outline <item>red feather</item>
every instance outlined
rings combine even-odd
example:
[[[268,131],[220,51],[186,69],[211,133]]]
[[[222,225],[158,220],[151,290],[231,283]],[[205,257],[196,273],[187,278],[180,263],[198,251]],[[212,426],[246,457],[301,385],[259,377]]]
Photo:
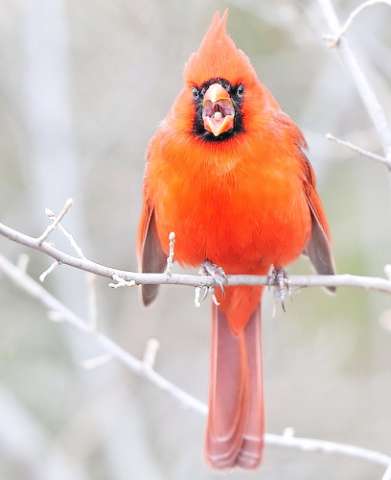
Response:
[[[139,254],[147,268],[158,263],[168,251],[168,235],[173,231],[176,235],[175,258],[182,264],[196,266],[208,260],[222,267],[226,273],[266,274],[271,266],[284,267],[305,251],[321,273],[333,273],[334,268],[329,245],[329,228],[315,185],[315,175],[303,152],[305,141],[300,131],[288,116],[284,114],[270,92],[260,82],[246,55],[238,49],[226,32],[227,12],[221,17],[217,12],[198,50],[191,56],[185,67],[184,86],[166,117],[149,143],[145,184],[145,205],[140,225]],[[206,455],[210,464],[217,468],[237,466],[254,469],[260,461],[263,443],[263,408],[259,329],[261,287],[227,287],[224,293],[217,291],[220,307],[214,307],[208,425],[206,441]],[[224,79],[232,85],[244,85],[244,95],[241,107],[243,130],[222,141],[211,142],[197,136],[194,131],[195,108],[192,89],[212,79]],[[152,241],[148,241],[151,229],[152,224]]]

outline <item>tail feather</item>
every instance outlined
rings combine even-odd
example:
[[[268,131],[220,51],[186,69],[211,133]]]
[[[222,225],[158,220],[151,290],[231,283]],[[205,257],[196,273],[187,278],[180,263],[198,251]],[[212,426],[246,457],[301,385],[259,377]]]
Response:
[[[261,460],[264,442],[263,436],[264,432],[263,388],[262,381],[262,362],[260,338],[261,334],[260,329],[260,313],[258,308],[251,318],[245,329],[244,333],[246,340],[246,344],[248,359],[249,383],[249,403],[247,421],[243,434],[243,442],[237,460],[237,464],[243,468],[256,468],[259,464]]]
[[[232,333],[225,315],[218,307],[213,306],[211,361],[210,388],[209,397],[209,410],[206,441],[206,457],[211,466],[219,469],[232,467],[236,465],[245,468],[255,468],[260,463],[263,445],[263,405],[261,375],[260,334],[260,320],[259,309],[252,314],[245,328],[237,335]]]
[[[242,414],[243,406],[246,401],[246,383],[241,373],[246,364],[239,338],[232,335],[224,314],[213,305],[211,364],[211,377],[209,399],[209,412],[206,445],[208,461],[217,468],[222,468],[231,466],[242,440],[241,435],[243,428],[244,418]],[[224,392],[229,392],[229,401],[223,400],[221,397]]]

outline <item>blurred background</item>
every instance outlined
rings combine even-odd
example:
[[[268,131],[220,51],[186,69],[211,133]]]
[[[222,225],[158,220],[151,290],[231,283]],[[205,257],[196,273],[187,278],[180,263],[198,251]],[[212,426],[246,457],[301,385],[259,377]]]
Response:
[[[383,276],[384,265],[391,261],[390,177],[384,167],[324,139],[327,131],[379,153],[380,145],[350,77],[334,51],[326,49],[321,36],[328,31],[316,1],[209,1],[149,0],[145,2],[89,0],[0,0],[0,220],[31,235],[40,235],[47,223],[44,207],[58,211],[70,196],[75,205],[64,221],[88,257],[108,266],[136,270],[135,244],[146,144],[182,85],[182,68],[189,54],[196,49],[215,9],[230,7],[229,30],[238,45],[250,56],[260,77],[304,131],[332,229],[338,272]],[[83,362],[102,353],[90,336],[50,321],[43,307],[0,275],[0,478],[8,480],[48,479],[52,480],[219,479],[203,462],[204,418],[182,408],[175,399],[112,360],[93,370],[83,369]],[[273,319],[273,302],[269,294],[264,305],[264,357],[267,430],[277,434],[292,426],[298,435],[350,443],[390,453],[391,333],[381,326],[391,320],[389,296],[341,287],[334,299],[319,289],[304,290],[289,301],[286,315],[278,309]],[[199,309],[194,308],[192,288],[164,286],[156,303],[148,310],[140,306],[137,289],[109,289],[107,280],[97,279],[98,327],[130,353],[141,357],[148,339],[155,336],[161,344],[155,369],[199,399],[206,401],[210,326],[208,302]],[[232,473],[229,477],[281,479],[380,479],[381,468],[348,458],[267,447],[261,471]],[[363,13],[348,33],[386,111],[390,112],[391,46],[390,12],[379,6]],[[61,266],[46,280],[46,287],[79,315],[87,316],[87,292],[84,274]],[[29,273],[35,278],[51,264],[47,257],[30,251]],[[0,237],[0,252],[15,262],[27,249]],[[337,2],[340,19],[345,19],[358,1]],[[311,271],[307,261],[301,260],[288,271],[302,273]],[[58,233],[51,238],[60,248],[70,249]]]

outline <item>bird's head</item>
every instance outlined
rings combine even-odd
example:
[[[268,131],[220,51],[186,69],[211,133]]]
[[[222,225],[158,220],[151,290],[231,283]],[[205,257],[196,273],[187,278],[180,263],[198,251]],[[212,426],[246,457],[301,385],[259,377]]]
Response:
[[[198,50],[192,54],[186,64],[184,73],[185,85],[174,113],[177,122],[197,137],[205,141],[221,141],[229,139],[247,130],[255,125],[264,105],[263,95],[264,91],[248,58],[235,44],[226,31],[227,11],[221,17],[218,11],[214,15],[210,26],[204,37]]]

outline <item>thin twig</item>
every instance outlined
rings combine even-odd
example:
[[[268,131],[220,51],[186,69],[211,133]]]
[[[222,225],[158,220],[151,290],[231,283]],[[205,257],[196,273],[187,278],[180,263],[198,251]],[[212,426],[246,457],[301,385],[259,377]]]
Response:
[[[10,278],[14,283],[40,302],[51,312],[57,312],[59,318],[81,331],[91,336],[101,346],[103,351],[109,354],[125,365],[138,375],[146,378],[163,390],[167,391],[183,405],[205,415],[207,411],[206,407],[203,403],[196,399],[167,380],[145,364],[144,361],[138,359],[124,350],[112,340],[103,334],[95,330],[90,330],[86,321],[71,311],[39,284],[0,254],[0,270]]]
[[[82,362],[82,367],[86,369],[87,370],[91,370],[104,365],[109,362],[112,358],[111,354],[107,353],[91,358],[87,359]]]
[[[60,262],[56,260],[57,261],[52,262],[52,263],[45,271],[40,274],[39,279],[42,282],[40,283],[44,283],[48,275],[53,272],[58,265],[60,265]]]
[[[58,230],[67,238],[71,246],[77,255],[81,258],[85,259],[86,257],[83,252],[81,248],[76,241],[73,236],[62,224],[58,222],[57,225]],[[49,218],[49,219],[53,220],[55,219],[55,215],[53,211],[47,208],[46,213]]]
[[[386,117],[385,112],[367,78],[360,66],[355,55],[350,47],[346,37],[341,37],[337,45],[337,49],[343,62],[344,62],[351,74],[359,94],[372,121],[378,135],[381,141],[383,150],[386,158],[391,160],[391,130]],[[342,27],[338,18],[334,7],[331,0],[317,0],[322,11],[332,35],[335,38],[341,30]]]
[[[45,230],[40,237],[37,238],[38,245],[42,245],[45,240],[47,239],[51,232],[55,230],[57,226],[61,221],[67,213],[72,206],[73,204],[73,199],[69,199],[65,202],[64,206],[60,212],[52,221]]]
[[[391,170],[391,161],[383,156],[377,154],[366,150],[348,141],[342,140],[329,133],[325,135],[327,139],[333,141],[358,153],[361,155],[377,161],[387,166],[387,168]]]
[[[167,258],[167,262],[165,270],[166,275],[171,275],[172,273],[172,269],[174,261],[175,249],[175,238],[176,240],[175,232],[170,232],[169,235],[169,254]]]
[[[21,254],[18,259],[17,264],[17,265],[22,271],[27,272],[28,264],[29,266],[30,257],[26,254]]]
[[[346,21],[339,31],[335,36],[331,36],[328,38],[331,42],[330,46],[337,46],[342,36],[345,35],[348,30],[351,26],[353,22],[360,13],[364,10],[375,5],[383,4],[391,7],[391,0],[369,0],[364,2],[351,12]]]
[[[96,328],[97,322],[97,304],[95,282],[96,278],[92,273],[88,273],[86,277],[88,296],[88,304],[89,320],[90,328],[92,329]],[[72,248],[79,257],[83,259],[87,259],[85,255],[73,236],[60,222],[57,225],[58,230],[67,238]],[[53,211],[47,208],[46,213],[51,220],[55,220],[55,215]]]
[[[126,366],[137,375],[146,379],[159,388],[165,391],[185,407],[190,409],[204,416],[207,414],[207,405],[195,398],[166,379],[153,369],[154,358],[156,354],[157,344],[150,343],[143,360],[138,359],[124,350],[109,338],[100,332],[90,330],[86,327],[87,323],[72,312],[35,281],[31,277],[0,255],[0,269],[19,287],[35,298],[51,311],[58,312],[62,319],[96,340],[106,354],[90,360],[83,363],[88,368],[95,367],[104,363],[111,358],[115,358]],[[299,450],[343,455],[364,460],[387,467],[387,473],[391,468],[391,456],[379,452],[350,445],[308,438],[296,437],[290,428],[289,434],[279,435],[266,433],[264,438],[267,445],[291,448]],[[386,475],[382,480],[391,480]]]
[[[382,480],[391,480],[391,464],[386,470],[382,478]]]
[[[43,253],[66,265],[100,276],[115,280],[119,285],[113,283],[109,286],[131,286],[145,284],[160,284],[181,285],[195,287],[212,287],[216,286],[215,280],[210,275],[172,274],[168,276],[164,273],[159,274],[151,273],[138,273],[120,270],[98,264],[88,259],[82,259],[63,252],[47,242],[39,246],[38,239],[24,234],[0,223],[0,235],[18,243]],[[355,287],[378,291],[385,293],[391,293],[391,281],[385,278],[360,276],[345,274],[338,275],[291,275],[288,280],[290,286],[301,287],[325,287],[336,286]],[[270,280],[267,276],[249,275],[228,275],[226,285],[230,286],[247,285],[270,285]]]
[[[332,2],[332,0],[317,0],[332,34],[328,39],[328,46],[337,48],[341,58],[350,72],[359,94],[370,117],[381,142],[386,159],[388,168],[391,161],[391,130],[386,117],[385,112],[367,78],[360,66],[355,55],[350,47],[347,39],[343,35],[347,30],[356,16],[364,9],[378,2],[366,2],[352,12],[344,26],[341,26]],[[391,480],[391,466],[388,466],[386,471],[383,476],[383,480]],[[330,37],[335,40],[330,42]],[[381,2],[385,4],[390,2]]]
[[[154,338],[152,338],[148,340],[145,350],[143,358],[143,362],[146,367],[149,368],[153,368],[155,364],[157,355],[160,345],[158,340]]]

